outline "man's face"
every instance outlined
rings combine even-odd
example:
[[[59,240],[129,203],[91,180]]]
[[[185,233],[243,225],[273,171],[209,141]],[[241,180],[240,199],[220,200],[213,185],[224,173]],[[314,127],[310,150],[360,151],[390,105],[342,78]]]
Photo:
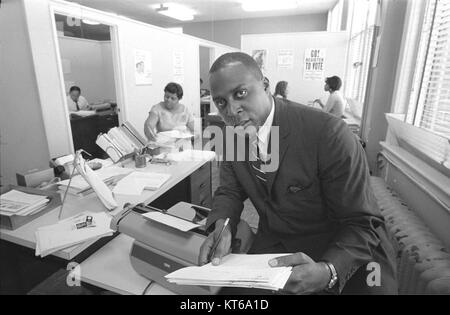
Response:
[[[211,94],[215,104],[224,120],[227,125],[238,127],[242,127],[247,131],[263,125],[269,114],[271,109],[271,104],[269,91],[265,91],[263,80],[259,80],[248,70],[242,64],[236,63],[227,66],[215,72],[210,75]]]
[[[75,102],[78,101],[80,94],[80,92],[76,90],[72,91],[71,90],[70,95],[71,99]]]

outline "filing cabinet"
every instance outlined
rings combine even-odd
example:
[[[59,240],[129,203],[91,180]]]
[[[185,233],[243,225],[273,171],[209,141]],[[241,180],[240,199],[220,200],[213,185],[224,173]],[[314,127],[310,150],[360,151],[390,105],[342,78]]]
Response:
[[[150,205],[161,209],[168,209],[177,203],[181,201],[189,202],[193,204],[209,208],[212,206],[212,199],[211,170],[212,164],[211,162],[207,162],[185,179],[173,187],[167,192],[152,202]]]
[[[205,207],[211,208],[212,204],[212,198],[211,175],[211,162],[207,162],[196,171],[190,176],[190,193],[191,203]]]

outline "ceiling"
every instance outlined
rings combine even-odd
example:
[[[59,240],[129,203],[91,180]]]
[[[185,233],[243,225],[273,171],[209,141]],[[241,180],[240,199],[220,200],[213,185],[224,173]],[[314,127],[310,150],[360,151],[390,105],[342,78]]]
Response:
[[[150,6],[168,2],[182,4],[197,12],[193,21],[183,23],[201,22],[222,20],[255,18],[262,17],[315,14],[320,13],[325,13],[335,5],[338,0],[299,0],[299,7],[296,9],[259,12],[246,12],[241,9],[241,0],[159,0],[161,1],[153,0],[67,0],[69,1],[100,10],[114,13],[147,23],[165,27],[177,26],[181,24],[180,21],[158,14]]]

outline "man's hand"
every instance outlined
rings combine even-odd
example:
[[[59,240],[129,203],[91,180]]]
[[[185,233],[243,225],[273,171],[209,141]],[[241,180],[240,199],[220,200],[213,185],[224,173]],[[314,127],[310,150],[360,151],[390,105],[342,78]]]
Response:
[[[298,294],[308,294],[324,290],[327,286],[331,278],[330,272],[326,264],[322,262],[317,263],[304,253],[299,252],[294,254],[275,258],[269,261],[269,265],[272,267],[293,266],[292,273],[283,290],[289,293]]]
[[[222,258],[231,252],[232,235],[230,225],[226,226],[221,236],[217,247],[212,257],[209,257],[214,246],[226,220],[220,219],[215,222],[215,230],[211,233],[209,235],[201,246],[199,258],[199,265],[203,265],[212,260],[213,265],[219,265]]]

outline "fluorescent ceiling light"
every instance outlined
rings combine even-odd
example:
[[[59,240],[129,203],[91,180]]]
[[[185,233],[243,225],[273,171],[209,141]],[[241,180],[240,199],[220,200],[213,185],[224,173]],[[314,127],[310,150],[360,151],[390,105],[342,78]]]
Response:
[[[294,9],[298,7],[298,1],[294,0],[244,0],[242,3],[242,9],[247,12],[266,11],[272,11],[283,10]]]
[[[83,23],[91,25],[99,25],[100,23],[101,22],[91,21],[93,20],[82,19]]]
[[[185,21],[189,21],[194,19],[194,17],[195,11],[192,10],[184,6],[178,4],[170,3],[163,4],[161,4],[161,5],[157,7],[153,7],[158,13],[178,20]]]

